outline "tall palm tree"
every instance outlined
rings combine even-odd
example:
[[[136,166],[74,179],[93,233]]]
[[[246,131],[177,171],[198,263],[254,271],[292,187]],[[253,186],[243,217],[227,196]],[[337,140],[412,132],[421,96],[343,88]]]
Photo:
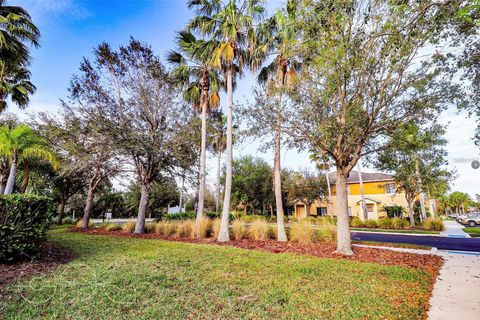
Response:
[[[201,113],[201,147],[199,179],[198,202],[196,220],[197,227],[203,217],[205,190],[206,154],[207,142],[207,114],[213,109],[217,108],[220,100],[218,92],[222,81],[217,70],[213,68],[212,62],[213,46],[213,42],[201,39],[197,39],[193,34],[188,31],[183,31],[178,33],[177,42],[180,52],[172,51],[169,53],[167,58],[169,62],[176,65],[172,73],[175,79],[182,88],[184,100],[192,104],[195,112]]]
[[[10,163],[10,171],[5,189],[3,194],[9,194],[13,192],[16,176],[17,166],[27,159],[32,160],[36,159],[49,161],[55,168],[57,164],[56,157],[47,144],[46,141],[26,125],[20,125],[12,129],[5,126],[0,127],[0,156],[7,156]]]
[[[260,61],[271,55],[275,55],[275,58],[267,65],[262,68],[258,77],[259,82],[267,86],[267,92],[276,96],[277,100],[276,107],[276,115],[274,130],[274,189],[275,193],[278,236],[278,241],[287,241],[287,238],[284,225],[284,213],[282,201],[281,172],[281,146],[282,122],[281,118],[282,106],[282,99],[286,91],[287,87],[293,83],[296,77],[296,70],[301,64],[295,59],[297,46],[299,37],[297,15],[297,9],[298,1],[289,0],[284,8],[278,9],[271,18],[260,24],[258,28],[257,44],[255,54],[255,60]]]
[[[224,115],[221,111],[213,113],[212,125],[213,129],[212,142],[212,146],[217,158],[216,179],[216,188],[215,192],[216,208],[216,213],[219,213],[220,207],[220,199],[221,187],[220,183],[221,169],[221,157],[226,148],[226,119]]]
[[[0,102],[0,113],[6,108],[6,100],[9,96],[12,101],[22,108],[29,104],[28,95],[34,92],[35,88],[30,81],[30,73],[27,69],[30,60],[29,47],[31,45],[38,47],[38,41],[40,34],[38,28],[34,25],[28,12],[22,8],[17,6],[7,6],[5,0],[0,0]]]
[[[188,0],[188,6],[196,11],[197,15],[188,24],[187,28],[205,35],[212,36],[217,42],[216,48],[213,60],[215,66],[222,69],[225,73],[227,97],[227,137],[226,160],[226,177],[222,217],[218,241],[224,242],[229,241],[229,216],[232,180],[233,142],[232,134],[233,122],[233,85],[235,77],[242,72],[243,64],[248,64],[254,51],[255,38],[254,27],[254,20],[264,13],[263,0],[245,0],[239,1],[231,0],[223,2],[219,0]]]

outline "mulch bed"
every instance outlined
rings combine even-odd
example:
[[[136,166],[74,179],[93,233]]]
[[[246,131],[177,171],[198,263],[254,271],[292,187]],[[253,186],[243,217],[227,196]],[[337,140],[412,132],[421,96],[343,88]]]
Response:
[[[353,247],[354,255],[350,256],[335,253],[336,245],[323,243],[319,244],[301,244],[293,242],[280,242],[273,240],[252,240],[248,239],[238,240],[232,240],[226,243],[218,242],[212,238],[202,239],[191,239],[172,237],[164,237],[157,234],[149,234],[137,235],[122,231],[108,231],[102,228],[83,229],[72,227],[69,231],[95,235],[111,235],[130,238],[155,239],[193,243],[199,243],[237,247],[242,249],[268,251],[274,253],[291,253],[300,254],[324,258],[343,259],[375,263],[383,265],[402,266],[414,268],[423,270],[433,275],[435,280],[439,274],[439,270],[443,264],[443,258],[435,255],[405,253],[373,248],[357,247]]]
[[[74,256],[73,252],[65,248],[60,247],[52,243],[48,242],[42,246],[41,256],[37,259],[5,264],[0,264],[0,291],[9,283],[19,279],[28,278],[34,275],[50,271],[62,264],[68,263],[69,261],[73,260]]]

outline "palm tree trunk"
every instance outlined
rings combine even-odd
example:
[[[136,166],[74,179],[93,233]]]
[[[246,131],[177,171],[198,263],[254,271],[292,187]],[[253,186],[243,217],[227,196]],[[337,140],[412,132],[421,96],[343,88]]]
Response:
[[[141,195],[139,204],[138,213],[136,224],[134,232],[136,234],[144,234],[145,224],[146,213],[147,209],[150,187],[150,183],[144,183],[146,182],[142,183],[141,184]]]
[[[337,210],[337,248],[336,252],[346,255],[354,255],[351,246],[350,224],[348,210],[347,183],[347,174],[345,173],[343,168],[337,168],[336,188],[337,196],[337,204],[336,202]]]
[[[230,202],[232,182],[233,148],[232,134],[233,108],[233,66],[229,65],[227,72],[227,137],[226,160],[226,176],[224,196],[223,209],[221,220],[221,224],[218,239],[218,241],[222,242],[226,242],[230,240],[229,233],[229,218]]]
[[[11,163],[10,171],[5,189],[4,194],[11,194],[13,191],[15,183],[16,175],[17,161],[17,157],[15,154],[13,157],[12,165]]]
[[[90,213],[92,209],[93,203],[94,191],[93,186],[89,185],[86,201],[84,209],[84,213],[82,221],[82,228],[86,230],[89,226]]]
[[[368,220],[368,214],[365,196],[363,181],[361,171],[361,167],[360,160],[358,160],[357,164],[357,168],[359,177],[360,189],[362,203],[361,208],[362,206],[363,219],[364,221]]]
[[[23,169],[23,179],[22,184],[19,191],[21,192],[19,193],[25,193],[27,189],[29,182],[30,170],[28,162],[25,158],[24,160]]]
[[[274,187],[276,206],[277,228],[277,240],[283,242],[288,240],[286,234],[284,223],[284,213],[282,201],[281,182],[281,135],[280,120],[278,116],[276,122],[275,139],[274,164]],[[279,100],[281,101],[281,97]]]
[[[60,198],[59,210],[57,220],[57,224],[60,225],[62,224],[63,217],[64,217],[65,206],[66,200],[65,202],[65,198],[62,194]]]
[[[408,199],[406,196],[406,198],[408,209],[409,216],[410,222],[410,224],[412,228],[415,228],[414,212],[412,203],[413,201]]]
[[[184,190],[185,176],[185,171],[184,174],[182,176],[182,182],[180,191],[179,208],[179,209],[180,214],[183,210],[183,200],[184,202],[183,194]]]
[[[201,145],[200,166],[199,181],[198,204],[196,218],[196,224],[198,225],[203,217],[204,207],[205,182],[206,153],[207,128],[207,97],[205,97],[205,92],[203,92],[202,97],[202,108],[201,123],[202,121],[201,130]]]
[[[216,212],[218,215],[220,208],[220,192],[221,188],[220,184],[221,170],[221,156],[222,152],[218,150],[217,155],[217,164],[216,183]]]

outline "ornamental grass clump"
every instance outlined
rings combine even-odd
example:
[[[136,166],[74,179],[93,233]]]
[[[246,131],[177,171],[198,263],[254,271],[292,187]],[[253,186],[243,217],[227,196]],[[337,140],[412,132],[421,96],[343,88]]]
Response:
[[[122,229],[127,232],[129,233],[133,233],[135,231],[136,221],[129,221],[124,224],[123,223]]]
[[[249,229],[249,235],[251,239],[256,240],[264,240],[268,239],[268,226],[266,221],[258,219],[253,221],[252,222]]]
[[[182,238],[189,238],[191,239],[195,237],[195,222],[192,220],[185,220],[183,221],[178,223],[176,232],[176,236]]]
[[[149,223],[145,224],[145,233],[155,233],[156,227],[156,223]]]
[[[158,223],[157,224],[155,230],[156,233],[162,236],[168,237],[172,236],[176,234],[176,224],[170,221],[162,221]]]
[[[122,230],[122,226],[118,224],[114,223],[109,223],[105,228],[105,230],[110,231],[115,231]]]
[[[377,223],[378,223],[378,227],[386,229],[391,229],[392,227],[392,219],[388,218],[380,218]]]
[[[314,242],[315,240],[315,232],[308,220],[302,220],[304,221],[295,222],[291,224],[290,231],[290,240],[296,242],[303,244],[309,244]]]
[[[408,221],[397,217],[392,219],[392,223],[391,224],[393,229],[399,229],[397,230],[404,229],[408,228],[409,224]]]
[[[350,223],[351,227],[357,228],[366,226],[365,225],[365,223],[358,217],[353,217]]]
[[[377,226],[377,221],[372,219],[370,219],[365,222],[366,227],[371,228],[376,228]]]
[[[235,240],[240,240],[247,237],[247,230],[246,225],[244,221],[240,219],[235,219],[231,225],[231,231],[232,235]]]
[[[333,222],[329,222],[324,224],[321,229],[317,230],[316,237],[318,240],[323,242],[330,243],[335,243],[337,239],[337,230],[336,226]]]
[[[216,238],[217,240],[220,231],[221,223],[221,218],[218,218],[214,220],[212,224],[212,234],[215,240]]]
[[[199,221],[195,223],[195,237],[198,238],[207,238],[211,230],[212,226],[212,222],[210,219],[206,217],[202,217]]]
[[[443,231],[445,228],[442,220],[437,218],[428,218],[423,222],[422,227],[427,230]]]
[[[83,222],[83,221],[84,220],[80,219],[76,222],[75,226],[78,228],[82,228]],[[89,228],[91,228],[95,227],[95,224],[93,222],[89,222],[88,225]]]

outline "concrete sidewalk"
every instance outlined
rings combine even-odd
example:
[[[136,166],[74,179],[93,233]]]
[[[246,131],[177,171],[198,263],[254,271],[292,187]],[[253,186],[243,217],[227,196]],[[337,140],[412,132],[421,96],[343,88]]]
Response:
[[[445,230],[440,233],[440,235],[448,237],[461,238],[470,238],[470,235],[464,232],[463,230],[464,226],[460,224],[455,221],[450,221],[446,220],[445,222],[444,220]]]

